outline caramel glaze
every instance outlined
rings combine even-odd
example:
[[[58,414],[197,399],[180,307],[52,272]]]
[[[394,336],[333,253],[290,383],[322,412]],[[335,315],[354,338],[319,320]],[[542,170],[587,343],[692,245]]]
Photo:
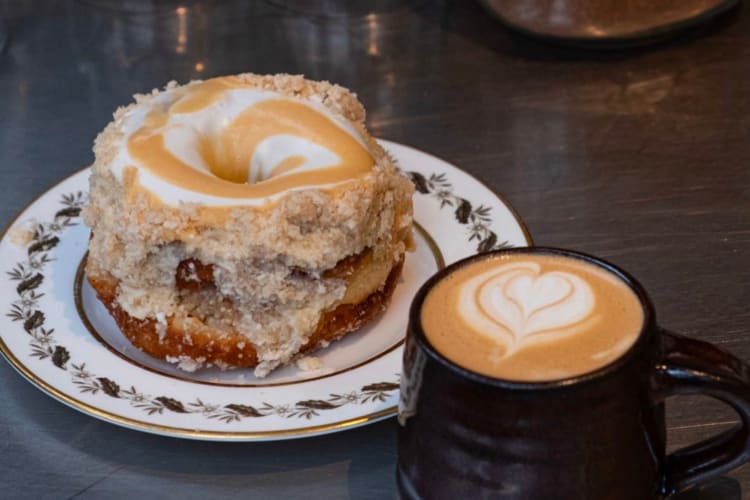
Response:
[[[283,97],[267,99],[250,105],[216,134],[199,138],[196,145],[197,150],[211,172],[195,168],[183,162],[166,147],[164,134],[171,116],[200,111],[220,99],[227,90],[253,87],[234,77],[224,77],[209,80],[174,91],[183,93],[166,109],[155,106],[147,116],[142,127],[132,134],[127,143],[128,152],[140,165],[167,182],[191,191],[228,198],[264,198],[299,187],[342,183],[370,172],[375,162],[365,147],[324,113],[299,100]],[[258,145],[268,138],[282,134],[305,139],[331,151],[338,157],[339,162],[309,170],[292,171],[304,163],[305,157],[297,155],[290,156],[273,167],[269,176],[255,183],[248,183],[251,161]]]

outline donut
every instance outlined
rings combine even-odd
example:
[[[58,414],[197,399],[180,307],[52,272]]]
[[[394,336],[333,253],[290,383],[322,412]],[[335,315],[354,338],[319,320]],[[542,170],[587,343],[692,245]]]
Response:
[[[413,186],[365,129],[365,110],[354,94],[337,84],[307,80],[303,76],[239,74],[179,85],[171,81],[165,88],[134,97],[135,102],[118,110],[94,143],[95,160],[91,168],[89,202],[82,215],[91,232],[85,268],[87,279],[126,337],[140,350],[189,372],[203,367],[252,368],[258,378],[344,336],[376,318],[387,306],[399,279],[411,233]]]

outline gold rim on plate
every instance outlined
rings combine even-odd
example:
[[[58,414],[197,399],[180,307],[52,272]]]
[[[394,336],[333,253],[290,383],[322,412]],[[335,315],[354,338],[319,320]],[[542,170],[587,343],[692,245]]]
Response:
[[[123,416],[101,409],[68,395],[49,384],[38,376],[16,357],[0,336],[0,352],[14,369],[28,381],[54,398],[72,408],[102,420],[129,428],[172,437],[224,441],[242,441],[313,436],[357,426],[383,419],[396,414],[398,409],[396,405],[362,416],[331,423],[286,430],[258,431],[235,431],[229,432],[191,429],[151,423]],[[521,230],[528,246],[533,246],[533,241],[526,226],[508,200],[468,173],[453,164],[448,164],[477,182],[494,195],[509,212]],[[88,166],[64,178],[33,198],[20,209],[3,228],[0,232],[0,241],[4,239],[8,231],[18,219],[29,207],[63,183],[87,170]],[[444,267],[442,254],[434,241],[427,232],[419,228],[427,241],[439,267]],[[400,342],[376,357],[380,357],[399,347]],[[398,144],[398,146],[413,150],[421,154],[431,155],[411,147]],[[316,379],[307,379],[296,383],[306,382]],[[136,364],[129,357],[128,362]],[[88,329],[90,324],[84,323]]]

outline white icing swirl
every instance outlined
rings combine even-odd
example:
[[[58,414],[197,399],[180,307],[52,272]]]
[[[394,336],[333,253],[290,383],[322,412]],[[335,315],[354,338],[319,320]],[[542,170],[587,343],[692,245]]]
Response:
[[[334,114],[322,104],[311,99],[306,100],[287,97],[273,91],[245,88],[224,90],[221,97],[204,108],[193,112],[170,114],[167,123],[162,127],[167,150],[191,168],[210,174],[210,168],[196,150],[195,143],[199,137],[215,134],[250,107],[258,103],[273,99],[293,100],[303,104],[326,116],[337,126],[367,149],[366,141],[356,127],[344,119]],[[127,143],[129,138],[144,125],[148,114],[155,108],[166,109],[181,96],[181,88],[164,90],[152,99],[148,105],[139,105],[130,110],[122,117],[121,130],[123,134],[117,153],[110,166],[110,170],[118,180],[122,180],[126,168],[135,167],[138,171],[138,181],[146,189],[158,195],[163,202],[172,205],[183,203],[196,203],[212,206],[228,206],[243,205],[260,206],[283,196],[285,193],[263,198],[232,198],[193,191],[167,181],[150,171],[128,152]],[[248,166],[249,180],[253,184],[269,178],[273,169],[283,161],[292,157],[302,157],[305,161],[280,175],[286,175],[302,171],[313,170],[338,161],[339,157],[335,152],[301,137],[285,134],[277,134],[269,137],[262,142],[254,153]],[[315,186],[306,185],[299,189],[319,188],[324,189],[332,186],[324,183]]]

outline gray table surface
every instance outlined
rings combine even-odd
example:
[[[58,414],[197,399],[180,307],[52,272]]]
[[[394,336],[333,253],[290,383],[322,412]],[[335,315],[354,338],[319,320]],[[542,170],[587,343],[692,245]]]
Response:
[[[456,163],[509,198],[526,222],[537,243],[579,249],[606,257],[637,275],[650,291],[664,326],[717,344],[748,361],[750,354],[750,11],[740,11],[675,41],[652,48],[627,52],[595,53],[553,47],[510,34],[469,0],[380,1],[371,9],[362,2],[324,1],[186,1],[180,17],[175,1],[6,1],[0,1],[0,16],[11,35],[0,59],[0,223],[8,220],[36,194],[92,161],[91,143],[117,106],[128,102],[132,94],[178,80],[249,71],[303,73],[312,78],[332,80],[354,89],[369,110],[368,124],[375,135],[411,145]],[[33,388],[6,364],[0,361],[0,498],[393,498],[396,423],[392,420],[333,435],[274,443],[242,444],[196,442],[155,436],[116,427],[74,411]],[[734,425],[737,416],[717,402],[691,396],[668,402],[669,448],[679,447]],[[750,467],[746,466],[683,497],[713,499],[750,498]]]

